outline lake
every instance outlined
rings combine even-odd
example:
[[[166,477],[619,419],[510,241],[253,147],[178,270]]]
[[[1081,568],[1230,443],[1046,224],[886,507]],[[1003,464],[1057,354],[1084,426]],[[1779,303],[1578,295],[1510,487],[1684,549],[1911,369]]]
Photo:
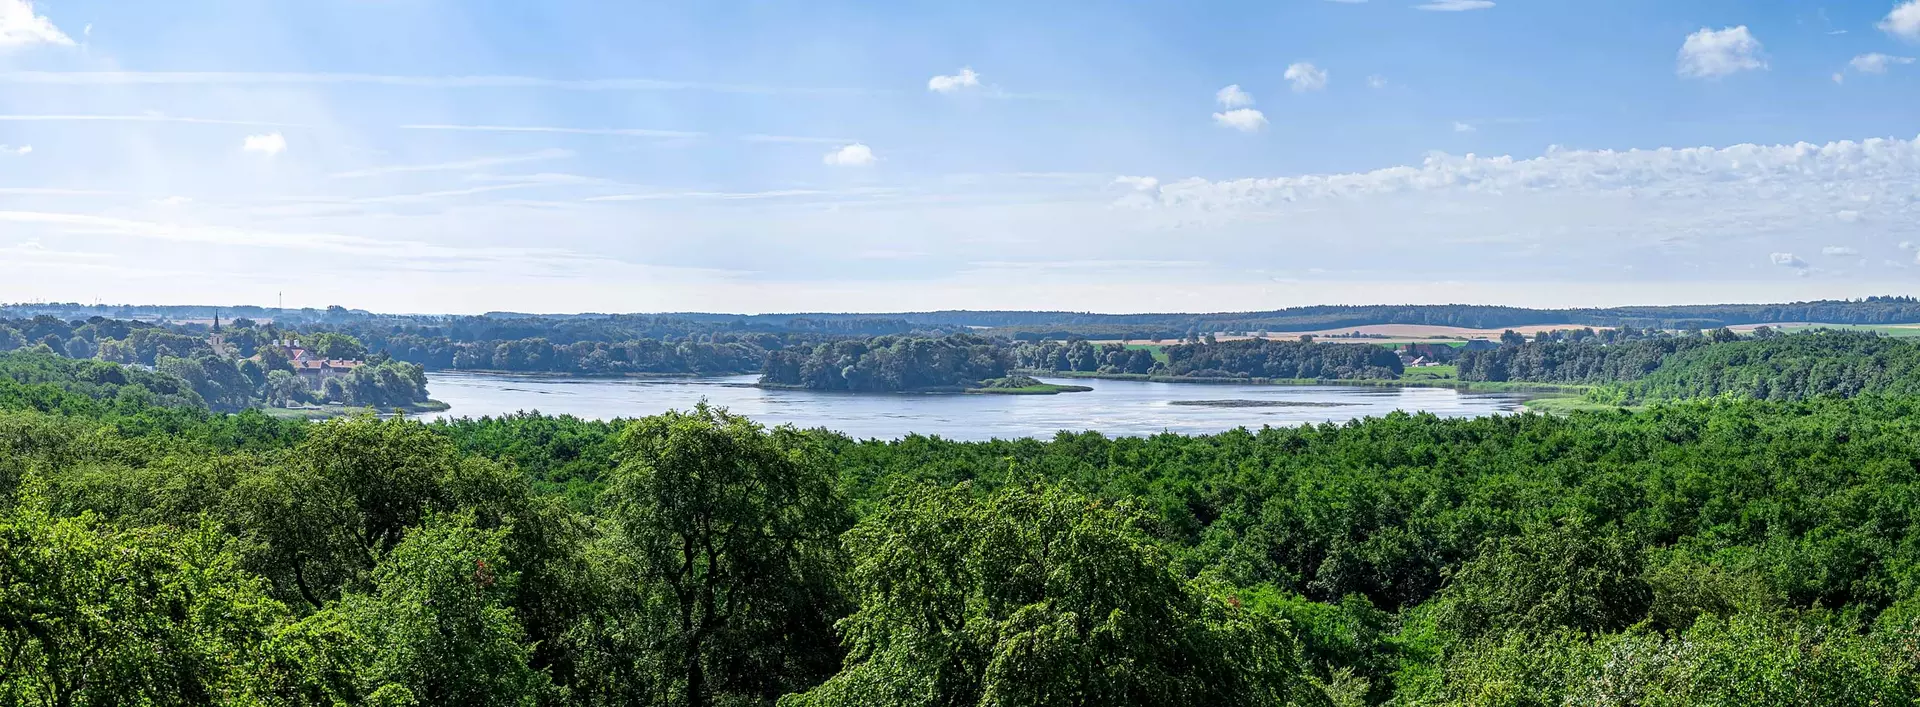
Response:
[[[524,411],[598,419],[642,416],[691,407],[702,400],[769,425],[791,423],[804,428],[825,427],[859,438],[895,439],[912,432],[959,440],[1051,436],[1058,431],[1094,430],[1112,436],[1135,436],[1169,432],[1189,434],[1215,433],[1238,427],[1288,426],[1384,415],[1395,410],[1422,411],[1449,417],[1478,416],[1519,411],[1523,399],[1514,395],[1467,393],[1445,388],[1243,385],[1042,378],[1048,382],[1088,385],[1093,391],[1055,395],[863,394],[754,388],[757,375],[704,378],[564,378],[445,372],[428,374],[430,395],[451,405],[447,411],[419,415],[421,419],[476,417]]]

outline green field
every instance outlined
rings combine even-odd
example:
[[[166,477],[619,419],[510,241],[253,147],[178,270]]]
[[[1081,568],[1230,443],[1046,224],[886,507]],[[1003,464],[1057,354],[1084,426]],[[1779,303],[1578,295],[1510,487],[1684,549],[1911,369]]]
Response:
[[[1061,393],[1083,392],[1092,391],[1091,387],[1086,386],[1051,384],[1041,383],[1041,384],[1017,387],[990,387],[974,388],[963,391],[970,394],[1013,395],[1049,395]]]
[[[1140,349],[1148,351],[1154,358],[1156,362],[1163,363],[1168,363],[1170,360],[1164,350],[1166,345],[1154,344],[1125,344],[1126,348],[1130,350]]]
[[[1458,369],[1456,365],[1438,365],[1405,369],[1400,380],[1407,381],[1421,381],[1430,382],[1457,381]]]
[[[1915,337],[1920,337],[1920,326],[1912,325],[1853,325],[1831,324],[1808,324],[1806,325],[1773,327],[1777,330],[1786,333],[1823,329],[1859,331],[1874,332],[1885,336],[1906,338]]]
[[[1640,410],[1638,406],[1622,406],[1595,402],[1579,396],[1549,396],[1525,401],[1525,408],[1530,411],[1558,415],[1563,415],[1578,411],[1607,410],[1625,409],[1630,410]]]
[[[293,419],[320,420],[363,414],[372,414],[383,417],[394,415],[397,410],[401,415],[425,412],[443,411],[451,408],[449,404],[436,400],[430,400],[426,402],[393,408],[379,408],[331,404],[310,408],[296,408],[292,409],[273,407],[258,408],[271,417]]]

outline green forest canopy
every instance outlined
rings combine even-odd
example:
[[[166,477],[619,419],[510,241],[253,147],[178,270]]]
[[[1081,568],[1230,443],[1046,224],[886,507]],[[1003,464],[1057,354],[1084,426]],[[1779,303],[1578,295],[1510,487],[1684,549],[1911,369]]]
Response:
[[[1386,324],[1415,324],[1487,329],[1541,325],[1699,329],[1755,324],[1810,323],[1865,325],[1920,323],[1920,302],[1909,296],[1880,296],[1861,299],[1761,304],[1733,304],[1544,309],[1479,305],[1321,305],[1252,312],[1110,314],[1050,311],[943,311],[869,314],[803,313],[749,315],[706,313],[544,315],[500,312],[471,316],[378,314],[342,308],[283,310],[255,307],[91,306],[75,303],[0,306],[0,318],[48,315],[62,319],[205,319],[223,310],[230,317],[247,317],[308,330],[331,329],[355,336],[402,359],[435,367],[456,367],[451,359],[459,345],[487,343],[488,356],[496,343],[537,338],[557,347],[589,342],[612,344],[643,339],[680,340],[718,334],[798,334],[864,338],[909,333],[940,335],[970,331],[1025,340],[1064,339],[1177,339],[1194,332],[1303,332]],[[404,350],[420,348],[420,358],[403,357]],[[389,335],[405,344],[381,345]]]
[[[209,413],[187,398],[152,400],[154,379],[105,380],[103,363],[11,356],[0,377],[0,695],[16,704],[1027,705],[1084,704],[1364,705],[1713,704],[1912,704],[1920,684],[1920,400],[1875,394],[1788,402],[1727,398],[1621,411],[1451,419],[1401,413],[1339,425],[1113,439],[1092,433],[971,444],[917,436],[889,442],[758,425],[707,407],[628,422],[525,415],[434,423],[360,418],[314,423]],[[1844,340],[1788,340],[1778,350],[1737,342],[1771,362],[1803,348],[1871,357]]]

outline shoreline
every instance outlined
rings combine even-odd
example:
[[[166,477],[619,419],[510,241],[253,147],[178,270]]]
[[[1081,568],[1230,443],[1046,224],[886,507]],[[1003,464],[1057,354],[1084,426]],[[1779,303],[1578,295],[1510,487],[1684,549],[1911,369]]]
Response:
[[[451,409],[451,405],[442,401],[429,399],[427,401],[400,406],[391,406],[380,408],[369,406],[326,405],[315,408],[280,408],[270,407],[254,408],[274,417],[311,420],[315,421],[368,413],[381,418],[393,417],[397,415],[402,417],[423,413],[445,411]]]
[[[1045,371],[1022,369],[1020,373],[1033,376],[1117,380],[1165,383],[1187,383],[1207,385],[1349,386],[1368,387],[1415,388],[1449,388],[1466,392],[1509,393],[1583,394],[1595,386],[1538,383],[1442,380],[1368,379],[1283,379],[1252,377],[1206,378],[1179,376],[1160,376],[1145,374],[1107,374],[1077,371]]]
[[[1090,392],[1093,388],[1086,386],[1054,384],[1045,384],[1015,388],[998,388],[949,386],[893,391],[822,390],[799,385],[764,383],[753,383],[749,387],[770,390],[796,391],[816,393],[873,396],[902,395],[1052,395],[1065,393]]]
[[[756,372],[695,373],[671,372],[576,373],[545,371],[515,371],[492,369],[450,369],[422,369],[429,374],[471,374],[476,375],[545,378],[625,379],[629,378],[652,379],[670,379],[709,378],[742,375],[751,375]]]

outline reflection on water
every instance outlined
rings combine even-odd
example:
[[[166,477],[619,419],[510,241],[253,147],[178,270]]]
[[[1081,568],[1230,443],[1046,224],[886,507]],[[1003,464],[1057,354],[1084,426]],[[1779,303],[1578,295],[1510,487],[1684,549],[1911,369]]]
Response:
[[[766,424],[832,428],[857,438],[895,439],[912,432],[963,440],[1050,436],[1059,431],[1095,430],[1111,436],[1156,434],[1164,431],[1190,434],[1213,433],[1237,427],[1286,426],[1383,415],[1394,410],[1422,411],[1452,418],[1518,411],[1520,398],[1494,394],[1468,394],[1449,389],[1340,386],[1277,386],[1186,384],[1101,380],[1048,380],[1091,386],[1090,392],[1043,396],[986,395],[856,394],[754,388],[755,375],[686,379],[581,379],[432,372],[428,379],[432,397],[452,405],[447,411],[422,415],[424,419],[485,416],[526,410],[596,419],[641,416],[690,407],[703,400]]]

